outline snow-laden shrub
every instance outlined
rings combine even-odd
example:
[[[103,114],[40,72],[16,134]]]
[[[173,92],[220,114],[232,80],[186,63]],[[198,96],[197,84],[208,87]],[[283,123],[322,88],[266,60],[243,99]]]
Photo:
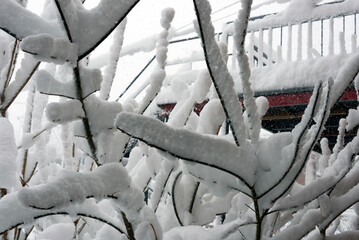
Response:
[[[150,83],[140,103],[129,101],[123,104],[108,101],[122,45],[127,15],[139,0],[103,0],[93,10],[86,10],[80,0],[58,0],[46,2],[44,15],[40,17],[26,10],[25,0],[21,5],[12,0],[1,0],[0,5],[0,28],[7,32],[0,35],[0,48],[6,51],[0,58],[1,122],[0,133],[0,231],[4,239],[25,239],[35,235],[41,239],[62,239],[66,238],[91,239],[296,239],[358,239],[357,222],[359,193],[358,184],[359,169],[355,161],[359,146],[358,135],[347,145],[342,140],[346,129],[350,130],[357,125],[356,110],[351,110],[347,119],[340,122],[338,141],[332,153],[325,139],[321,140],[322,154],[319,161],[319,173],[315,171],[315,163],[310,157],[313,148],[320,137],[331,109],[359,73],[359,55],[352,56],[334,80],[319,81],[316,85],[309,103],[300,122],[291,132],[274,134],[267,138],[260,137],[261,121],[268,108],[268,101],[263,97],[255,99],[249,79],[251,73],[244,46],[252,0],[241,0],[242,6],[235,24],[234,37],[244,96],[245,112],[234,89],[234,83],[227,67],[227,51],[225,43],[216,41],[210,16],[211,8],[207,0],[194,0],[197,32],[202,42],[207,68],[199,73],[191,89],[175,81],[172,87],[182,91],[178,95],[180,99],[171,113],[166,124],[147,114],[150,106],[160,91],[166,76],[166,63],[169,46],[169,32],[174,15],[174,9],[163,9],[160,24],[164,30],[157,36],[156,55],[156,66],[149,78]],[[8,108],[26,84],[28,91],[27,109],[24,120],[23,139],[17,151],[11,124],[6,117]],[[110,52],[108,65],[102,70],[89,68],[86,58],[112,31],[115,37]],[[56,164],[56,150],[48,143],[51,129],[61,125],[62,160]],[[350,208],[354,211],[351,219],[353,226],[345,230],[340,220],[342,213]],[[134,139],[141,141],[131,152],[127,162],[123,162],[125,151]],[[199,116],[194,113],[194,104],[209,100]],[[16,59],[20,49],[25,53],[13,80]],[[306,166],[306,185],[300,185],[295,182]],[[60,101],[47,104],[49,95],[60,96]],[[39,61],[47,62],[42,70],[37,71]],[[42,118],[44,111],[49,122],[43,126]],[[226,122],[230,128],[229,134],[222,130]],[[16,24],[18,15],[22,17],[24,24]]]

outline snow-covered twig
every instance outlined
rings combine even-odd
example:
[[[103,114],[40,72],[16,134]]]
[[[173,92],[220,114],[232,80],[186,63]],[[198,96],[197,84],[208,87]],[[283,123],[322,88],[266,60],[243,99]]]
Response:
[[[16,98],[21,92],[38,68],[40,64],[40,62],[32,62],[28,65],[31,65],[18,70],[16,74],[15,79],[8,87],[6,92],[5,93],[5,97],[4,101],[0,107],[1,111],[6,111],[11,105]],[[23,69],[27,70],[26,71],[25,74]],[[25,59],[23,59],[24,63]]]
[[[64,35],[61,29],[56,23],[48,21],[42,18],[28,10],[19,4],[15,1],[11,0],[2,0],[0,3],[0,28],[12,36],[20,40],[28,36],[41,34],[46,33],[51,35],[55,37],[63,37]],[[18,20],[17,16],[22,15],[22,24],[18,24]]]
[[[70,41],[78,44],[79,48],[78,53],[78,59],[80,60],[85,57],[95,49],[100,43],[104,41],[123,20],[128,14],[137,4],[140,0],[132,0],[128,1],[122,0],[113,0],[101,1],[95,8],[90,11],[86,10],[83,6],[71,1],[57,0],[55,2],[58,8],[63,9],[60,13],[62,19],[67,19],[70,24],[65,29],[68,36],[71,35]],[[90,24],[91,31],[83,31],[77,26],[84,26]],[[101,21],[97,21],[97,19],[101,19]]]
[[[242,9],[238,12],[238,17],[235,22],[235,30],[234,37],[235,45],[237,49],[237,60],[239,67],[240,73],[240,77],[242,82],[244,98],[244,104],[248,117],[249,129],[249,133],[252,143],[256,143],[259,138],[259,134],[261,127],[261,121],[257,111],[257,107],[255,101],[254,94],[249,80],[251,72],[249,65],[249,60],[244,48],[245,46],[245,40],[247,33],[248,21],[251,9],[252,0],[242,0]]]
[[[326,91],[323,92],[324,98],[319,100],[321,101],[319,106],[314,106],[314,109],[318,110],[317,107],[319,107],[319,111],[318,116],[316,116],[317,123],[310,128],[308,132],[309,136],[306,140],[305,144],[301,143],[302,140],[297,143],[302,145],[300,153],[297,156],[297,153],[294,155],[296,163],[292,165],[293,167],[289,170],[291,171],[289,181],[283,181],[278,184],[279,188],[284,187],[280,185],[287,185],[283,190],[282,188],[282,193],[275,197],[272,201],[273,204],[276,201],[286,193],[291,187],[295,182],[298,177],[305,166],[306,163],[309,158],[310,154],[322,132],[324,128],[324,125],[329,115],[330,111],[329,105],[332,82],[329,81],[327,85]]]
[[[106,224],[110,226],[122,234],[125,234],[124,230],[118,227],[118,223],[115,223],[111,222],[111,220],[101,217],[95,215],[89,214],[84,211],[85,212],[78,212],[74,215],[88,218],[93,219]],[[57,211],[55,212],[49,212],[43,213],[33,217],[34,220],[37,220],[46,217],[60,215],[72,216],[75,214],[71,211]],[[15,228],[28,223],[25,221],[21,220],[15,224],[8,227],[7,229],[0,231],[0,235]]]
[[[1,95],[0,104],[1,106],[5,101],[5,93],[8,86],[10,82],[13,72],[15,68],[16,63],[19,49],[19,42],[16,38],[15,41],[13,43],[13,49],[11,55],[10,61],[8,64],[8,70],[5,79],[1,79],[1,81],[0,81],[2,85],[1,87],[2,91]],[[6,112],[2,111],[2,116],[5,117],[5,113]]]
[[[179,226],[184,226],[181,219],[180,219],[177,209],[176,201],[175,190],[176,185],[178,180],[181,176],[182,175],[182,171],[180,171],[176,176],[173,182],[172,187],[171,193],[172,203],[175,214],[176,217],[178,222],[181,225]]]
[[[150,84],[146,91],[146,94],[138,108],[137,107],[136,112],[141,114],[145,112],[150,105],[158,94],[162,86],[162,83],[166,76],[165,66],[166,66],[167,55],[169,42],[168,40],[169,30],[171,26],[171,23],[174,17],[175,13],[174,9],[170,8],[162,10],[162,16],[160,21],[163,28],[163,30],[160,34],[157,44],[156,53],[156,58],[158,65],[157,67],[150,76]]]
[[[261,198],[277,187],[285,178],[289,173],[295,163],[296,158],[297,159],[298,155],[305,138],[307,130],[312,122],[315,112],[316,107],[317,109],[317,104],[319,104],[320,97],[320,93],[322,88],[322,82],[319,82],[316,86],[313,92],[313,94],[308,105],[310,107],[307,107],[301,121],[296,127],[293,131],[295,131],[296,135],[296,137],[293,142],[294,146],[294,149],[292,150],[292,154],[289,167],[287,169],[285,173],[269,188],[257,197]]]
[[[119,60],[120,54],[121,51],[124,38],[124,34],[127,22],[125,18],[120,24],[114,31],[113,42],[111,47],[109,50],[109,63],[106,67],[102,83],[101,84],[100,94],[99,97],[104,100],[108,100],[110,93],[112,84],[116,73],[118,60]]]
[[[246,142],[244,122],[241,103],[239,102],[238,97],[234,90],[234,83],[220,52],[219,48],[215,40],[213,27],[210,16],[211,8],[207,0],[193,0],[197,17],[200,37],[201,37],[207,67],[218,95],[221,101],[225,114],[233,135],[234,140],[237,146],[247,146]]]
[[[153,197],[152,199],[151,197],[152,203],[152,207],[154,210],[154,212],[156,212],[158,208],[160,202],[164,194],[167,183],[174,169],[172,168],[169,172],[163,183],[164,184],[160,187],[161,191],[161,192],[158,198]]]
[[[239,148],[235,145],[218,138],[206,136],[181,129],[174,129],[159,121],[148,117],[122,112],[116,118],[115,125],[119,130],[130,136],[138,139],[149,145],[168,153],[177,158],[194,163],[196,163],[220,170],[229,174],[241,181],[244,185],[242,191],[246,193],[251,187],[252,177],[252,173],[247,169],[252,167],[251,161],[247,158],[248,154],[247,150],[243,148]],[[172,141],[162,141],[161,137],[155,136],[165,136]],[[222,158],[222,162],[217,160]],[[244,167],[238,167],[238,164]],[[179,145],[178,141],[182,142]],[[240,159],[238,162],[238,156]]]

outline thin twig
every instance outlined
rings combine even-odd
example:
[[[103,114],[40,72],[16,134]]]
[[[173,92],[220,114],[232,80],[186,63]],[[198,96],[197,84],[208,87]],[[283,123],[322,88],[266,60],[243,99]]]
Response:
[[[174,168],[172,168],[168,174],[166,179],[161,189],[162,189],[161,192],[159,200],[156,204],[156,206],[154,212],[156,212],[158,208],[160,202],[162,198],[165,191],[165,188],[169,179],[171,175],[174,170]]]
[[[215,69],[219,66],[213,67],[209,60],[210,57],[209,52],[214,50],[212,49],[208,49],[207,43],[207,39],[203,30],[203,26],[202,26],[200,13],[201,11],[198,6],[196,2],[196,0],[193,0],[193,2],[198,22],[198,26],[201,40],[203,44],[202,45],[203,50],[208,71],[212,80],[212,82],[215,88],[222,105],[225,115],[229,125],[232,132],[233,138],[237,146],[240,146],[240,141],[244,141],[244,139],[240,140],[240,136],[237,136],[238,131],[233,124],[233,120],[229,110],[227,104],[224,100],[222,91],[221,91],[219,86],[218,81],[215,77],[214,72],[217,70]],[[211,46],[217,48],[219,47],[217,46]],[[238,100],[238,104],[240,104],[239,102]],[[238,113],[241,114],[243,113]]]
[[[267,194],[282,182],[289,173],[292,168],[299,153],[301,143],[305,137],[306,130],[308,129],[312,121],[311,121],[314,116],[315,108],[316,110],[319,99],[320,98],[319,93],[321,90],[322,86],[322,82],[320,82],[313,92],[312,99],[310,100],[310,104],[313,100],[315,104],[312,104],[312,108],[310,112],[310,118],[307,118],[307,123],[306,121],[305,125],[300,133],[298,138],[295,144],[295,149],[293,157],[290,164],[287,169],[286,171],[279,180],[275,182],[272,186],[258,196],[258,198],[261,198]],[[298,124],[301,124],[303,120]]]
[[[189,213],[191,213],[191,215],[193,210],[195,199],[196,201],[196,197],[200,184],[200,182],[196,182],[196,185],[192,195],[192,198],[191,203],[189,209]]]
[[[284,191],[271,202],[275,202],[276,201],[285,194],[294,183],[304,168],[307,161],[306,160],[308,159],[311,152],[315,145],[323,130],[324,126],[325,123],[329,115],[330,111],[328,107],[329,103],[329,96],[331,92],[331,86],[332,85],[328,84],[328,88],[326,96],[324,105],[323,106],[324,111],[320,120],[316,125],[320,126],[317,129],[316,133],[313,133],[314,137],[312,138],[310,146],[307,150],[303,159],[305,159],[300,167],[300,168],[295,175],[295,176],[291,181],[290,183]]]
[[[16,39],[15,38],[14,44],[8,69],[5,81],[2,92],[1,97],[1,106],[5,101],[5,93],[8,86],[10,82],[11,77],[15,67],[17,56],[19,41]],[[4,118],[6,114],[6,110],[5,110],[1,112],[1,113]]]
[[[11,98],[9,101],[4,102],[5,106],[2,106],[1,104],[1,111],[5,111],[10,107],[13,102],[22,91],[23,89],[29,81],[38,68],[41,62],[38,62],[33,69],[26,80],[21,84],[15,92],[15,93]]]
[[[154,227],[150,222],[150,225],[153,231],[155,238],[155,240],[158,240],[157,234],[155,228]]]
[[[124,234],[128,237],[126,233],[121,229],[117,226],[110,222],[97,216],[94,216],[90,214],[80,213],[76,213],[75,215],[89,218],[97,220],[110,226],[122,234]],[[35,216],[34,219],[35,220],[45,217],[59,215],[68,215],[73,216],[74,213],[70,212],[62,211],[58,212],[48,212],[41,215]],[[17,227],[26,223],[23,220],[22,222],[14,224],[15,225],[11,226],[6,230],[2,232],[0,232],[0,235]]]
[[[171,195],[172,199],[173,207],[176,217],[178,221],[181,226],[184,226],[180,218],[178,213],[176,204],[175,199],[175,187],[177,182],[179,178],[182,174],[182,171],[178,173],[174,180],[172,187],[172,193]]]
[[[24,174],[22,180],[22,185],[23,187],[27,185],[30,181],[34,175],[35,175],[38,164],[38,162],[36,162],[31,172],[29,177],[26,179]]]
[[[59,2],[59,0],[55,0],[55,3],[56,5],[62,20],[67,36],[70,42],[73,43],[72,37],[69,27],[67,23],[67,21],[65,17]]]
[[[121,215],[123,219],[127,232],[127,237],[128,235],[129,240],[135,240],[134,233],[132,225],[128,220],[125,213],[122,211],[121,210]]]
[[[78,60],[80,60],[85,57],[89,54],[107,38],[113,31],[131,11],[137,4],[140,0],[137,0],[134,4],[130,6],[127,11],[121,18],[117,20],[113,27],[105,34],[101,37],[99,41],[86,51],[78,57]],[[55,0],[57,1],[59,0]]]

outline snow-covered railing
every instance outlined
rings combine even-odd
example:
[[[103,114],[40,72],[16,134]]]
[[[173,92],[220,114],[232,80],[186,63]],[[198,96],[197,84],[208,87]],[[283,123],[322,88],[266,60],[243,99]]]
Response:
[[[322,56],[328,56],[336,54],[353,53],[357,51],[357,27],[358,23],[357,16],[359,12],[359,1],[346,0],[348,1],[340,1],[314,6],[309,5],[309,1],[300,2],[301,5],[294,4],[290,5],[287,9],[280,13],[257,17],[249,23],[247,45],[248,52],[252,67],[263,66],[284,61],[304,60]],[[230,36],[233,31],[233,25],[231,22],[224,31]],[[236,66],[235,62],[231,63]]]
[[[249,24],[246,42],[246,46],[251,68],[271,65],[283,62],[299,61],[338,54],[355,53],[358,47],[357,36],[359,21],[357,17],[359,13],[359,1],[355,0],[348,0],[344,1],[337,1],[314,6],[306,6],[304,2],[300,2],[301,6],[291,5],[283,11],[278,13],[253,17],[249,19]],[[225,41],[228,46],[228,53],[229,57],[228,64],[231,70],[237,70],[237,65],[236,60],[233,54],[235,47],[233,41],[233,22],[229,22],[224,26],[222,31],[216,34],[218,40]],[[167,65],[172,66],[188,63],[203,62],[204,58],[203,52],[200,48],[182,57],[180,53],[174,57],[168,56]],[[177,38],[170,41],[170,48],[176,47],[180,44],[185,44],[192,42],[199,47],[199,38],[195,36],[179,39],[177,34],[173,34]],[[118,100],[126,93],[133,83],[137,81],[152,63],[155,57],[153,57],[136,76],[125,90],[117,99]],[[137,96],[149,85],[145,82],[132,96]],[[145,51],[139,48],[138,51]]]

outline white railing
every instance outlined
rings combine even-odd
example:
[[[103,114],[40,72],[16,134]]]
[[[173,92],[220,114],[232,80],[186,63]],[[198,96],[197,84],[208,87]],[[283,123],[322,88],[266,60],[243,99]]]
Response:
[[[250,20],[246,42],[246,46],[252,68],[267,66],[288,61],[298,61],[340,54],[352,53],[357,51],[358,46],[357,41],[359,5],[359,0],[343,0],[317,6],[311,9],[310,13],[297,14],[291,14],[291,11],[296,11],[296,9],[288,9],[279,13],[251,18]],[[204,57],[201,51],[199,38],[195,35],[187,38],[179,38],[172,40],[169,53],[171,53],[171,48],[178,48],[183,52],[184,46],[190,42],[194,46],[190,54],[186,53],[182,56],[177,52],[174,57],[169,56],[167,61],[168,65],[175,66],[183,64],[190,64],[194,68],[199,68],[204,67]],[[231,70],[236,70],[237,66],[236,60],[233,54],[235,47],[233,44],[233,22],[229,22],[223,27],[223,31],[217,34],[219,40],[226,41],[229,49],[229,59],[228,63]],[[118,99],[120,98],[151,64],[154,58],[152,58],[135,78]],[[146,83],[142,83],[143,89],[147,86]],[[143,90],[139,89],[136,95]],[[140,49],[137,51],[144,51]],[[197,62],[199,66],[196,67]]]

